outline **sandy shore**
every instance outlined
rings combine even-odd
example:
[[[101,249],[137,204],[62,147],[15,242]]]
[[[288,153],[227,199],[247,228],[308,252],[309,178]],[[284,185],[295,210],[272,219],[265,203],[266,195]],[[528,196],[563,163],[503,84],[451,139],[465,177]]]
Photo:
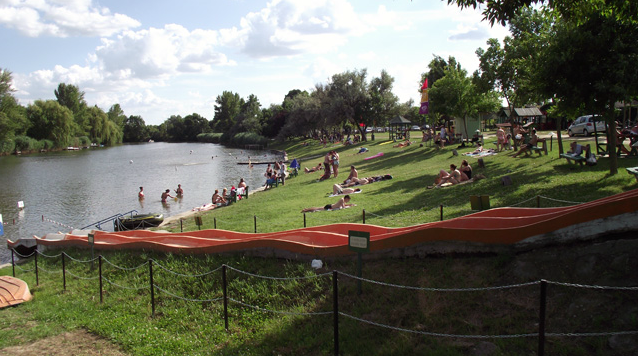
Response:
[[[199,211],[195,211],[191,210],[189,211],[184,212],[165,218],[164,221],[157,227],[161,228],[173,223],[177,222],[182,219],[187,219],[193,217],[199,213],[201,212]],[[266,190],[264,186],[258,188],[253,190],[249,190],[248,195],[252,195],[257,192],[258,192]],[[210,211],[214,210],[213,208],[212,210],[208,210]]]

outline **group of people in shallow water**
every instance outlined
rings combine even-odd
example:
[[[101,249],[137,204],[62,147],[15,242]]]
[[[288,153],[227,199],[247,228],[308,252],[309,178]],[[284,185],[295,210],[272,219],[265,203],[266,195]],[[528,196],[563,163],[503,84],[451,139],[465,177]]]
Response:
[[[170,189],[166,189],[161,195],[161,201],[162,203],[166,203],[168,198],[182,198],[184,193],[183,189],[179,183],[178,186],[174,191],[176,195],[177,196],[174,196],[170,195]],[[145,199],[145,195],[143,186],[139,186],[138,198],[141,202]]]

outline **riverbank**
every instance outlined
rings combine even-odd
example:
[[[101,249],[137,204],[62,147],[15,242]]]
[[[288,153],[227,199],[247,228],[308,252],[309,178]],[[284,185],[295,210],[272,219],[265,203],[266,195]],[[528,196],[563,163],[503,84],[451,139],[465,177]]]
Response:
[[[180,220],[184,220],[189,219],[201,214],[201,211],[190,210],[165,218],[163,222],[159,225],[157,229],[162,230],[163,228],[176,223],[180,221]],[[248,197],[254,194],[265,190],[265,186],[248,191]],[[214,210],[216,209],[211,209]]]
[[[107,338],[132,355],[176,354],[257,355],[272,353],[286,355],[333,354],[332,271],[339,271],[338,287],[340,354],[436,354],[457,355],[478,354],[518,355],[534,353],[538,345],[538,337],[504,338],[456,338],[427,334],[480,335],[511,335],[533,333],[538,331],[539,284],[527,284],[542,279],[580,285],[636,285],[636,240],[630,236],[618,236],[587,243],[484,256],[453,254],[441,256],[389,258],[373,261],[363,258],[362,277],[381,283],[362,282],[362,294],[357,293],[355,260],[325,261],[322,268],[314,271],[308,262],[295,262],[267,257],[253,258],[239,254],[183,255],[174,253],[101,251],[107,261],[127,270],[104,263],[104,300],[100,304],[95,270],[80,262],[66,260],[66,267],[81,279],[69,277],[66,292],[62,292],[61,259],[39,258],[39,267],[52,273],[41,274],[34,301],[2,312],[0,348],[25,343],[80,328]],[[428,144],[397,148],[383,137],[353,146],[327,146],[295,140],[282,147],[292,158],[317,156],[301,162],[301,166],[314,166],[328,150],[337,149],[341,163],[338,177],[319,182],[320,173],[301,173],[280,186],[224,208],[202,213],[203,229],[216,228],[249,233],[290,230],[299,227],[356,222],[370,224],[385,226],[406,226],[453,218],[471,213],[470,195],[488,195],[491,206],[546,207],[571,205],[638,188],[633,177],[625,173],[610,176],[606,157],[594,167],[571,165],[558,157],[557,147],[547,155],[512,158],[512,150],[483,158],[486,168],[478,168],[477,158],[461,155],[473,149],[458,149],[456,145],[437,150]],[[559,285],[548,286],[548,333],[635,331],[635,292],[592,290]],[[545,344],[548,355],[623,355],[636,353],[634,336],[608,335],[582,338],[554,337]],[[345,180],[350,165],[354,165],[362,176],[389,174],[394,178],[362,186],[362,193],[351,196],[356,208],[300,214],[302,208],[334,203],[338,198],[329,198],[333,184]],[[459,163],[466,158],[477,172],[487,177],[474,183],[438,189],[426,189],[440,170]],[[522,283],[520,288],[443,293],[438,289],[495,287]],[[92,258],[89,250],[66,250],[69,255],[82,262]],[[224,290],[229,298],[229,328],[224,326]],[[350,319],[345,314],[394,327],[390,329]],[[154,268],[153,292],[149,289],[149,261],[155,261]],[[19,271],[20,276],[35,286],[35,273]],[[183,230],[199,230],[191,218],[184,220]],[[619,159],[620,168],[636,165],[634,159]],[[227,264],[224,288],[220,267]],[[181,226],[173,224],[167,230],[178,232]],[[360,146],[368,148],[369,152],[357,155]],[[506,175],[512,184],[502,185]],[[385,155],[366,160],[382,151]],[[151,292],[157,298],[151,307]],[[417,289],[396,288],[400,284]]]

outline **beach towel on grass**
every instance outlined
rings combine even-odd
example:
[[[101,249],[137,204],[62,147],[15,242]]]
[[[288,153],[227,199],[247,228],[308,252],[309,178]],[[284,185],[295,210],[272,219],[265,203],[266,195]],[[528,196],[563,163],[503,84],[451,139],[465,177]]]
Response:
[[[363,192],[360,190],[358,191],[356,191],[352,193],[333,194],[328,196],[329,197],[334,197],[346,195],[351,194],[355,194]]]
[[[464,153],[463,155],[471,157],[483,157],[487,156],[496,155],[497,153],[493,151],[484,151],[477,153],[467,152],[469,153]]]

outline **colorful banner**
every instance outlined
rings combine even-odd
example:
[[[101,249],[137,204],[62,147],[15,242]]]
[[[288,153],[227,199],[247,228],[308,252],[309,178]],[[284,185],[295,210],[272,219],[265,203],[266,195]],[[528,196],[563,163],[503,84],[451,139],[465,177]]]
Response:
[[[2,219],[2,215],[0,213],[0,235],[1,237],[4,233],[4,224]]]
[[[422,90],[421,105],[419,110],[419,114],[423,114],[424,115],[429,113],[429,106],[428,85],[428,81],[426,77],[421,89]]]

